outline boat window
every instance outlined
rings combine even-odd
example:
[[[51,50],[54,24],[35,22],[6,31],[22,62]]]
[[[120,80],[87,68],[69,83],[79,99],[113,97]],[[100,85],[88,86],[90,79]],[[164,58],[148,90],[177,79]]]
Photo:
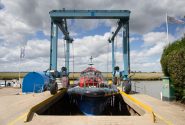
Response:
[[[92,76],[94,75],[94,72],[90,71],[91,72],[87,72],[87,75]]]
[[[86,72],[82,72],[80,76],[86,76]]]
[[[94,77],[92,76],[98,77],[102,77],[102,74],[100,72],[88,71],[86,72],[82,72],[80,76],[82,77],[85,76],[89,76]]]

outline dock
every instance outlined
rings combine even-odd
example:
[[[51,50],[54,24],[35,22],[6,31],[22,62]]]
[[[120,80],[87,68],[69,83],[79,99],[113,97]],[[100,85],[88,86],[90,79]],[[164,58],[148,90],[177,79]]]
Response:
[[[57,125],[99,125],[99,124],[104,125],[138,125],[143,124],[150,125],[184,125],[185,121],[185,108],[168,102],[164,102],[149,96],[142,94],[134,94],[128,95],[122,92],[120,92],[124,101],[127,105],[130,110],[131,114],[130,116],[122,116],[118,115],[110,116],[94,116],[70,115],[66,116],[62,115],[42,115],[41,111],[42,112],[51,106],[56,101],[63,97],[63,94],[67,91],[61,90],[55,95],[52,97],[48,91],[42,93],[16,94],[21,92],[21,89],[10,88],[0,88],[0,99],[1,97],[0,103],[1,107],[0,108],[0,124],[5,125],[20,125],[25,124],[32,125],[41,124],[48,125],[52,124]]]
[[[174,104],[169,102],[161,101],[157,99],[147,95],[141,94],[135,94],[131,96],[136,99],[145,104],[146,104],[152,108],[154,112],[154,115],[159,119],[163,121],[167,124],[182,125],[185,123],[185,107],[184,107],[177,105]]]

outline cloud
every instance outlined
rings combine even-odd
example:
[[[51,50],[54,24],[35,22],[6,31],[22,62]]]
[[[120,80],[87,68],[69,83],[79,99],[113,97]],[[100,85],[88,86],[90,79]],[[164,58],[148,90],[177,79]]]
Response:
[[[178,29],[177,27],[176,31],[177,29],[177,34],[178,34],[175,38],[172,34],[168,34],[168,39],[167,41],[167,36],[166,32],[150,32],[146,34],[143,35],[144,44],[144,48],[148,50],[146,50],[147,52],[148,53],[144,53],[149,56],[157,54],[161,54],[163,50],[164,47],[170,42],[170,43],[173,42],[178,39],[182,37],[185,30],[183,29],[185,28],[183,28]]]
[[[161,54],[163,50],[163,49],[168,43],[167,38],[167,34],[164,32],[150,32],[148,33],[143,35],[143,39],[144,43],[142,50],[143,48],[143,51],[139,52],[139,55],[152,56],[157,54]],[[176,38],[174,37],[170,34],[169,33],[168,38],[169,42],[173,42]]]
[[[82,57],[85,56],[90,56],[97,57],[101,54],[103,54],[107,52],[108,38],[110,37],[110,33],[105,33],[102,37],[101,35],[89,36],[84,37],[81,39],[75,39],[74,41],[75,55],[78,56]]]
[[[76,70],[80,71],[80,67],[86,67],[89,62],[89,59],[91,55],[97,59],[107,52],[107,48],[108,42],[107,40],[109,36],[109,33],[105,33],[103,36],[99,35],[91,36],[84,37],[80,39],[75,39],[74,44],[74,51],[75,61],[74,61],[77,66]],[[49,64],[49,60],[50,54],[49,56],[50,48],[50,43],[51,42],[46,39],[41,40],[37,39],[31,39],[33,40],[28,40],[26,45],[25,48],[25,57],[22,61],[22,67],[24,67],[23,71],[28,69],[36,71],[38,70],[42,71],[48,68]],[[0,60],[1,70],[18,70],[17,66],[19,62],[20,49],[19,46],[17,46],[13,48],[8,48],[1,46],[0,49]],[[65,56],[64,47],[64,40],[60,39],[58,41],[58,67],[64,66],[64,60]],[[70,65],[72,66],[73,57],[73,53],[72,44],[70,53],[71,51]],[[5,69],[6,65],[10,65],[10,67],[16,66],[14,68],[10,69]],[[43,67],[43,66],[47,66],[48,67]],[[33,65],[30,64],[34,63],[33,64]],[[34,66],[38,65],[37,66],[37,67]]]
[[[96,67],[97,68],[102,71],[107,71],[107,65],[108,67],[108,71],[112,71],[111,66],[111,44],[109,44],[109,51],[108,48],[108,43],[107,39],[109,38],[110,34],[111,33],[105,33],[104,35],[84,36],[86,37],[75,39],[75,40],[73,44],[74,48],[74,66],[75,64],[74,70],[76,71],[80,71],[85,68],[86,68],[88,63],[89,63],[89,59],[91,55],[94,57],[94,63]],[[36,39],[32,39],[27,41],[25,57],[21,62],[21,66],[23,71],[41,71],[45,70],[50,67],[49,66],[49,61],[50,41],[46,39],[40,40]],[[160,71],[160,67],[159,62],[151,60],[151,57],[157,55],[161,53],[164,45],[162,43],[158,42],[157,43],[157,44],[148,47],[148,46],[142,50],[132,50],[131,53],[131,70],[135,70],[148,71],[152,70],[148,67],[154,67],[155,63],[157,68],[154,70]],[[19,59],[20,51],[19,46],[18,46],[14,48],[8,48],[1,46],[0,49],[0,59],[1,71],[8,71],[6,70],[17,71],[18,69]],[[58,45],[58,69],[60,69],[60,67],[64,66],[65,62],[64,61],[65,56],[64,53],[64,40],[60,39],[59,38]],[[115,52],[116,61],[116,65],[120,66],[120,69],[123,70],[123,56],[121,51],[116,51],[118,52]],[[72,45],[70,46],[71,50],[70,67],[70,71],[73,71],[73,52]],[[120,39],[116,42],[121,45],[121,37],[117,38]],[[156,34],[161,34],[157,33],[154,35],[150,35],[150,37],[154,36],[157,38]],[[12,68],[6,68],[8,64]],[[149,34],[155,34],[153,33],[147,33]],[[147,43],[147,41],[144,42]],[[147,34],[145,35],[148,36]]]
[[[50,42],[47,40],[29,40],[27,43],[27,45],[25,49],[26,49],[26,57],[30,59],[38,58],[42,57],[43,58],[49,57],[50,47]]]
[[[183,27],[177,27],[176,30],[176,34],[175,34],[177,39],[179,39],[183,37],[185,37],[185,26]]]
[[[1,1],[1,0],[0,1],[0,10],[4,8],[4,6]]]
[[[147,71],[161,71],[161,68],[159,60],[160,60],[160,57],[165,46],[168,44],[167,40],[166,36],[167,37],[165,32],[150,32],[143,35],[143,45],[140,50],[131,50],[131,70]],[[175,39],[170,33],[169,35],[169,39],[170,41],[174,41]],[[158,59],[155,59],[156,58]]]
[[[53,1],[45,0],[47,1],[35,0],[30,1],[16,0],[13,1],[9,0],[5,0],[4,3],[7,9],[11,14],[15,15],[20,18],[28,25],[37,29],[46,31],[48,33],[49,29],[50,20],[48,12],[53,9],[64,9],[62,8],[71,9],[127,9],[131,10],[131,16],[130,21],[131,19],[130,25],[132,33],[133,32],[141,33],[145,33],[151,30],[155,27],[160,25],[163,22],[165,22],[165,14],[167,11],[170,15],[181,16],[183,15],[185,10],[183,6],[185,3],[183,0],[181,0],[177,2],[172,0],[164,1],[155,1],[142,0],[138,1],[132,0],[127,1],[125,0],[117,0],[116,2],[109,0],[100,0],[102,1],[96,0],[91,1],[77,0],[73,1],[65,0],[59,0]],[[82,21],[76,21],[80,24],[78,26],[85,28],[90,29],[94,27],[97,27],[100,22],[98,21],[87,20],[82,23],[80,22]],[[104,22],[110,26],[112,26],[109,19],[108,21]]]
[[[128,9],[132,11],[130,19],[130,23],[131,33],[137,33],[142,34],[148,32],[155,27],[161,25],[161,23],[165,22],[165,13],[168,11],[170,15],[181,16],[185,11],[183,6],[185,2],[183,1],[174,2],[173,0],[165,1],[155,1],[155,3],[147,0],[142,0],[138,1],[132,0],[128,1],[122,0],[118,0],[114,2],[110,0],[106,0],[98,1],[99,0],[91,1],[77,0],[73,1],[63,0],[50,1],[48,0],[44,1],[38,0],[27,1],[21,0],[8,0],[1,2],[5,7],[4,11],[0,13],[0,29],[5,32],[0,34],[0,40],[2,39],[12,44],[17,42],[10,42],[13,41],[19,41],[23,38],[25,38],[30,35],[35,33],[38,31],[43,31],[46,35],[50,35],[50,22],[49,11],[56,9],[64,9],[62,8],[71,9]],[[111,20],[75,20],[75,22],[71,29],[72,35],[76,35],[75,29],[81,30],[82,31],[91,30],[105,24],[107,26],[111,27],[115,27],[115,21]]]
[[[26,1],[22,0],[10,0],[2,1],[0,0],[0,30],[3,32],[0,32],[0,62],[1,70],[18,70],[18,61],[20,53],[19,44],[23,44],[26,45],[26,56],[22,63],[24,70],[45,70],[49,65],[49,52],[50,42],[46,39],[39,40],[35,35],[38,31],[42,31],[46,35],[50,36],[50,22],[49,11],[55,9],[109,9],[127,9],[131,10],[130,23],[130,33],[132,34],[136,33],[144,37],[142,38],[133,36],[130,40],[131,44],[135,41],[139,41],[143,40],[143,46],[137,50],[131,50],[131,64],[134,70],[148,70],[150,66],[154,67],[155,63],[159,68],[159,62],[152,60],[153,56],[159,57],[165,44],[166,38],[166,32],[150,32],[155,28],[161,26],[161,24],[165,22],[165,15],[167,11],[170,16],[180,16],[184,15],[185,10],[184,6],[185,2],[184,0],[174,1],[175,0],[161,1],[154,1],[142,0],[138,1],[132,0],[118,0],[114,1],[110,0],[95,0],[91,1],[79,0],[72,1],[66,0],[57,0],[53,1],[47,0],[43,1],[39,0]],[[106,71],[106,63],[107,55],[109,55],[109,65],[111,62],[111,52],[107,53],[107,40],[111,33],[106,33],[103,35],[91,35],[80,38],[76,38],[74,42],[75,53],[75,64],[79,65],[74,68],[78,71],[85,67],[91,55],[96,58],[94,59],[96,66],[102,70]],[[114,31],[116,24],[116,20],[75,20],[74,24],[69,21],[71,36],[77,37],[82,32],[87,32],[96,28],[102,25],[110,27],[110,31]],[[59,56],[58,67],[64,66],[64,41],[59,38],[58,51]],[[122,54],[118,51],[116,54],[118,64],[122,66]],[[122,40],[119,35],[117,38],[117,42],[118,50],[122,45]],[[184,29],[182,28],[177,29],[177,34],[183,34]],[[176,39],[170,33],[168,38],[172,41]],[[160,68],[156,69],[160,71]],[[110,46],[109,50],[111,50]]]
[[[0,30],[3,32],[0,32],[0,37],[1,41],[4,41],[1,44],[8,47],[13,46],[13,47],[18,46],[21,41],[21,43],[25,42],[25,36],[29,35],[27,34],[31,34],[33,33],[33,29],[28,25],[26,24],[18,18],[13,15],[12,15],[5,9],[1,11],[0,12]]]
[[[139,41],[140,41],[140,38],[138,37],[130,37],[130,42]]]
[[[170,34],[168,34],[168,39],[167,41],[167,36],[166,32],[150,32],[148,33],[143,35],[143,38],[145,45],[156,45],[160,43],[166,43],[167,45],[169,39],[169,42],[171,42],[175,40],[175,38]]]

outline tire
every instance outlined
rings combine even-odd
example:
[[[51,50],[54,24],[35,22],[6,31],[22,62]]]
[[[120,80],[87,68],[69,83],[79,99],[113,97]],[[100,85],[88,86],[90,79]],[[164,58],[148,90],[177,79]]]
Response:
[[[45,86],[44,84],[43,91],[45,91],[49,90],[46,84]]]
[[[131,83],[130,82],[126,82],[124,85],[124,92],[127,94],[129,94],[131,90]]]
[[[58,90],[58,86],[57,83],[53,83],[55,84],[52,84],[50,88],[50,92],[52,95],[56,94]]]

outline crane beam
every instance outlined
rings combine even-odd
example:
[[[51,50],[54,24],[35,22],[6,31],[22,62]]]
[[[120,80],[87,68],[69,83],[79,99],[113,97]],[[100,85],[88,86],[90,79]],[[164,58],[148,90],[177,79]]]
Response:
[[[65,10],[53,10],[49,12],[51,18],[55,20],[60,20],[61,18],[70,19],[120,19],[129,20],[130,12],[129,10],[67,10],[63,9]]]
[[[111,38],[111,41],[114,41],[115,37],[120,30],[122,26],[122,22],[121,19],[118,23],[118,26],[116,30],[113,34]]]

